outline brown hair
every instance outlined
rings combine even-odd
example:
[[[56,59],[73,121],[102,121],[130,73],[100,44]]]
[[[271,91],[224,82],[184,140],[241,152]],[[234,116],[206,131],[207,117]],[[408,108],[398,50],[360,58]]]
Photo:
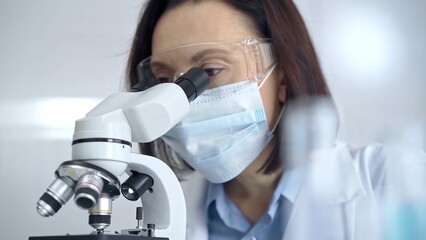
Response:
[[[323,76],[314,48],[301,15],[294,4],[291,0],[229,0],[225,2],[237,10],[248,16],[254,23],[257,30],[263,37],[272,39],[272,43],[276,54],[277,66],[284,74],[284,80],[287,86],[287,100],[291,100],[303,96],[330,96],[329,91]],[[127,69],[127,80],[130,87],[138,83],[137,72],[136,67],[139,62],[151,55],[152,38],[155,27],[159,19],[164,12],[178,5],[188,1],[196,3],[204,0],[149,0],[141,16],[135,35],[130,53]],[[153,142],[145,144],[141,144],[141,149],[144,154],[153,155],[165,160],[176,172],[183,171],[189,167],[184,162],[176,160],[177,155],[159,139]],[[278,158],[277,149],[275,149],[271,157],[261,169],[266,174],[270,173],[279,168],[280,162]]]

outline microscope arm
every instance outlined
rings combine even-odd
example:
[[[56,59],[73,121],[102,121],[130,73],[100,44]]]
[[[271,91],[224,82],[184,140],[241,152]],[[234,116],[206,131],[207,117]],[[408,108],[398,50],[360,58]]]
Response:
[[[162,161],[156,158],[145,155],[135,154],[131,154],[131,161],[128,167],[127,172],[134,171],[146,174],[152,177],[154,183],[152,187],[152,191],[148,191],[142,195],[141,199],[144,210],[144,229],[148,223],[155,223],[156,232],[158,236],[173,236],[173,239],[185,239],[186,227],[186,208],[184,196],[179,182],[172,170]]]

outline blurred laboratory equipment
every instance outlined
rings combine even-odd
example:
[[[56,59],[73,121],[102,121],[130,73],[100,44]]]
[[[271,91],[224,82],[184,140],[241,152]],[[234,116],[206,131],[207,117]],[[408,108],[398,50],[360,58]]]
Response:
[[[409,128],[401,135],[384,135],[383,143],[375,144],[356,150],[336,140],[339,122],[336,109],[331,99],[322,97],[304,97],[288,103],[280,130],[284,140],[280,143],[281,157],[286,173],[297,177],[293,179],[297,184],[298,198],[286,211],[291,211],[289,230],[294,238],[303,240],[314,239],[364,239],[379,240],[426,239],[426,232],[424,228],[426,221],[426,154],[422,148],[423,142],[422,130],[418,124]]]

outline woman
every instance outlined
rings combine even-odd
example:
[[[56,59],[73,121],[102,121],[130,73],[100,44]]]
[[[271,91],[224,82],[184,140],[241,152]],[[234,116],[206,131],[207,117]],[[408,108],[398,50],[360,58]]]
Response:
[[[298,223],[307,215],[298,209],[306,209],[300,200],[299,175],[287,168],[283,161],[279,130],[275,130],[282,117],[287,102],[301,96],[330,96],[312,44],[300,15],[292,2],[285,0],[204,1],[200,0],[150,0],[147,4],[137,28],[128,65],[129,86],[143,80],[147,87],[166,81],[172,81],[193,66],[202,67],[209,74],[210,88],[191,104],[191,114],[159,140],[141,146],[143,153],[155,156],[167,162],[181,179],[187,200],[188,216],[187,239],[304,239],[312,239],[305,229],[298,229]],[[317,239],[362,239],[355,233],[358,229],[367,230],[371,227],[361,221],[374,205],[371,200],[374,190],[370,168],[361,166],[372,166],[380,173],[380,164],[370,165],[369,159],[377,158],[380,148],[372,147],[359,151],[354,151],[342,144],[337,144],[327,157],[339,160],[333,162],[337,173],[332,180],[339,182],[339,187],[328,192],[334,207],[318,215],[325,218],[308,220],[316,225],[311,231]],[[326,231],[319,231],[320,226],[328,227],[326,219],[333,219],[333,237]],[[357,213],[356,208],[361,202],[363,207]]]

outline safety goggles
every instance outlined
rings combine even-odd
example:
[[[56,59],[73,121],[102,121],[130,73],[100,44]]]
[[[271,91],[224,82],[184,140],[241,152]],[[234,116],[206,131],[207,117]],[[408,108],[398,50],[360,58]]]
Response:
[[[260,81],[275,63],[275,58],[273,48],[270,39],[263,39],[246,39],[241,41],[229,42],[208,42],[188,44],[183,45],[162,50],[147,58],[140,62],[137,66],[137,70],[139,81],[145,83],[143,88],[145,89],[157,84],[167,82],[173,82],[181,75],[192,67],[199,67],[204,69],[208,75],[210,81],[209,88],[214,88],[248,79],[254,79]]]

